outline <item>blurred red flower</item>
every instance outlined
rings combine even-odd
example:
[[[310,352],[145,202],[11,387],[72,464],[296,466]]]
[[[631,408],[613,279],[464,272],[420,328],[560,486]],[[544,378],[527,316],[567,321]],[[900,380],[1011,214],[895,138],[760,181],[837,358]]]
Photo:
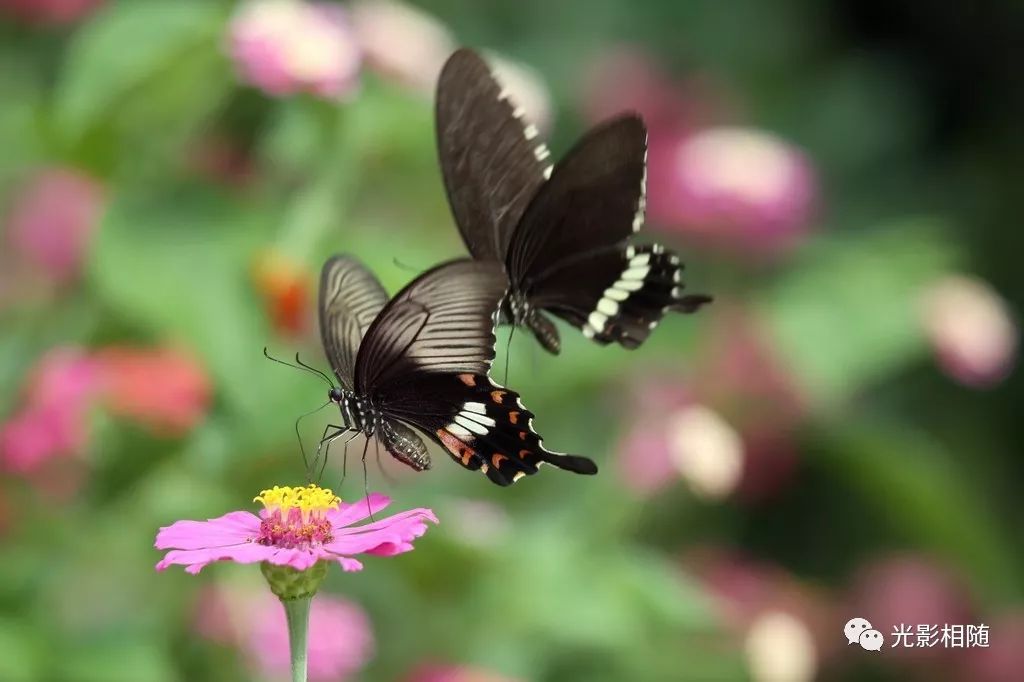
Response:
[[[55,168],[40,171],[15,195],[8,219],[8,236],[13,250],[30,263],[42,269],[49,278],[59,283],[66,282],[79,274],[87,250],[100,218],[103,207],[103,189],[94,179],[71,169]]]
[[[171,348],[147,349],[115,346],[102,349],[95,356],[102,369],[104,382],[104,404],[111,413],[133,420],[160,434],[179,435],[194,427],[205,415],[210,401],[211,386],[204,370],[190,354]]]
[[[81,19],[101,5],[106,0],[0,0],[0,12],[7,13],[24,21],[41,24],[69,24]]]
[[[265,307],[275,330],[289,336],[299,336],[307,329],[310,313],[311,276],[307,270],[288,257],[276,251],[269,251],[257,257],[253,269],[253,275],[257,289],[264,299]]]
[[[230,23],[228,41],[230,54],[242,79],[271,95],[283,96],[301,92],[308,92],[325,98],[342,99],[351,96],[358,87],[362,54],[346,14],[339,5],[298,0],[249,0],[240,4]]]
[[[210,397],[210,387],[205,372],[191,357],[179,351],[165,348],[147,349],[113,346],[93,353],[76,347],[58,347],[46,353],[25,378],[24,403],[0,428],[0,463],[7,470],[25,474],[37,473],[51,458],[81,455],[89,444],[88,412],[98,406],[105,407],[112,413],[138,422],[158,433],[178,435],[191,428],[205,415]]]

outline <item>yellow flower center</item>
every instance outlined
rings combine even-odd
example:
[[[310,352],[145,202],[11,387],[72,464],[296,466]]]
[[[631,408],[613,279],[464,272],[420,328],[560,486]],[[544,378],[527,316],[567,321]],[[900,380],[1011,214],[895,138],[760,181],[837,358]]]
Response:
[[[324,514],[329,510],[338,507],[342,500],[327,488],[322,488],[315,484],[310,484],[302,487],[278,486],[260,492],[252,501],[262,503],[269,513],[278,512],[281,517],[286,519],[293,516],[292,509],[298,510],[303,523],[308,523],[312,520],[322,519]]]

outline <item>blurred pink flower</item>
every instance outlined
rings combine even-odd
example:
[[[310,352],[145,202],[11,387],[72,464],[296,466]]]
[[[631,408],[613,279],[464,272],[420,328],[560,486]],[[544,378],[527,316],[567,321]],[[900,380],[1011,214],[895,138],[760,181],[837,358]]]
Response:
[[[350,555],[365,553],[380,556],[389,556],[413,550],[412,541],[427,532],[426,521],[438,522],[430,509],[417,508],[359,526],[352,525],[390,505],[390,498],[377,493],[354,503],[343,503],[329,491],[311,484],[305,488],[276,487],[262,492],[256,499],[266,506],[258,515],[245,511],[236,511],[208,521],[180,521],[160,529],[154,546],[170,550],[155,567],[161,571],[172,565],[184,565],[187,572],[195,574],[212,562],[226,560],[244,564],[263,562],[305,571],[320,561],[337,562],[346,571],[359,571],[364,566]]]
[[[588,122],[598,123],[626,112],[636,112],[642,114],[652,138],[661,139],[679,135],[710,124],[724,115],[723,97],[707,78],[694,76],[678,82],[665,73],[653,57],[640,48],[629,46],[618,46],[605,51],[589,61],[583,80],[582,107]]]
[[[632,411],[619,450],[620,476],[630,490],[642,496],[652,495],[681,477],[697,494],[716,499],[735,494],[745,501],[759,501],[779,491],[792,476],[797,461],[793,435],[804,414],[803,404],[789,374],[782,367],[765,335],[749,314],[724,304],[717,309],[710,331],[710,339],[693,365],[700,368],[690,377],[662,375],[640,379],[630,387]]]
[[[703,583],[725,625],[741,637],[753,680],[811,680],[824,660],[835,654],[836,647],[830,626],[836,618],[828,594],[803,583],[780,567],[751,559],[724,548],[712,547],[692,550],[684,560],[687,572]]]
[[[211,388],[205,371],[190,355],[172,348],[156,348],[150,349],[114,346],[103,349],[96,354],[96,360],[102,369],[104,381],[104,404],[111,413],[139,422],[158,433],[178,435],[194,427],[205,415],[209,405]]]
[[[521,682],[516,678],[507,677],[481,668],[469,666],[444,664],[425,664],[418,667],[406,678],[406,682]]]
[[[102,374],[96,362],[81,349],[70,347],[60,347],[48,352],[28,374],[25,383],[25,401],[21,409],[0,427],[0,461],[7,470],[25,474],[37,471],[50,459],[61,456],[74,456],[82,453],[88,441],[87,415],[95,397],[102,389]]]
[[[286,623],[280,602],[257,584],[249,585],[232,581],[219,583],[205,588],[196,603],[193,625],[200,635],[215,643],[236,648],[244,654],[251,668],[267,679],[287,678],[289,668],[289,646]],[[309,628],[309,681],[314,682],[341,682],[363,667],[372,657],[375,643],[369,618],[356,603],[319,591],[312,601]]]
[[[303,92],[309,92],[324,98],[341,99],[351,96],[358,86],[362,54],[346,15],[339,5],[298,0],[248,0],[240,5],[230,23],[228,40],[230,53],[243,80],[272,95],[280,96]]]
[[[966,586],[956,574],[936,561],[922,555],[906,554],[883,557],[862,566],[855,577],[849,597],[848,616],[864,617],[887,637],[901,624],[908,625],[916,630],[917,624],[934,625],[974,623],[972,601]],[[948,656],[950,652],[942,648],[917,647],[913,648],[897,647],[890,650],[893,656],[909,659],[940,659]]]
[[[370,622],[364,611],[355,603],[320,592],[311,603],[308,640],[308,678],[310,682],[341,682],[362,668],[373,655],[374,643]],[[263,592],[257,610],[253,615],[244,645],[246,652],[256,668],[269,678],[284,679],[290,671],[289,641],[284,612],[280,601]]]
[[[682,136],[651,139],[648,188],[648,216],[653,223],[676,230],[710,246],[760,256],[772,256],[789,250],[799,244],[807,232],[816,200],[816,178],[809,162],[802,153],[775,136],[755,129],[732,127],[717,127]]]
[[[971,682],[1006,682],[1019,679],[1024,668],[1024,612],[1016,611],[995,618],[985,624],[989,626],[990,635],[988,647],[979,647],[966,650],[958,662],[960,675],[959,679]]]
[[[929,285],[921,298],[920,315],[924,331],[942,367],[949,376],[967,386],[980,388],[997,384],[1009,374],[1014,364],[1018,342],[1018,330],[1003,300],[986,282],[963,275],[951,275]]]
[[[447,27],[436,18],[419,8],[398,0],[360,0],[351,6],[352,23],[369,66],[383,75],[423,94],[432,96],[441,67],[447,58],[457,48],[454,39]]]
[[[7,13],[28,22],[42,24],[68,24],[79,20],[102,4],[105,0],[0,0],[0,12]]]
[[[34,265],[43,269],[50,278],[58,282],[65,282],[79,275],[85,254],[99,221],[103,206],[103,190],[96,181],[74,170],[57,168],[41,171],[15,196],[8,220],[8,237],[14,250]]]

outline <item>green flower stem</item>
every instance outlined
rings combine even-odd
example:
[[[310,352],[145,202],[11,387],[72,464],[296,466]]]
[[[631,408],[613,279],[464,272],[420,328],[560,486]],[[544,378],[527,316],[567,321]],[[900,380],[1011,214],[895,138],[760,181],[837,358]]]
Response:
[[[292,682],[307,682],[308,635],[309,613],[312,596],[305,596],[297,598],[280,600],[285,608],[289,637],[291,660],[291,676]]]

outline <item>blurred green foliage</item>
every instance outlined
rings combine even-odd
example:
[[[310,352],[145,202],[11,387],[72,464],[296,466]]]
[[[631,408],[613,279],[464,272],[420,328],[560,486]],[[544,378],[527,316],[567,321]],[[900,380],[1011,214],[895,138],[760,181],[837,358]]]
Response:
[[[550,472],[504,491],[436,456],[434,471],[390,485],[371,467],[370,486],[393,494],[397,506],[433,506],[442,521],[408,556],[370,561],[362,574],[332,573],[325,589],[359,601],[372,617],[379,651],[362,679],[395,681],[423,659],[474,663],[528,680],[745,680],[744,654],[699,582],[680,571],[681,557],[695,545],[739,547],[825,589],[837,603],[862,563],[891,550],[924,552],[964,574],[984,615],[1020,607],[1022,574],[1018,378],[982,396],[953,386],[931,366],[913,308],[919,287],[952,267],[990,275],[1014,304],[1024,294],[1015,260],[1021,243],[1009,180],[987,182],[1001,168],[1020,181],[1021,134],[983,108],[943,124],[941,95],[918,75],[933,59],[882,41],[840,2],[630,2],[611,0],[500,3],[441,0],[430,5],[465,44],[494,46],[545,74],[560,113],[552,142],[558,156],[581,131],[576,82],[587,63],[613,43],[641,43],[679,72],[705,71],[730,86],[744,121],[776,131],[803,146],[821,171],[825,208],[811,242],[777,267],[759,267],[688,249],[688,282],[758,316],[810,407],[798,437],[798,475],[777,497],[760,503],[700,501],[678,483],[652,501],[625,493],[614,458],[631,407],[618,400],[635,377],[690,375],[716,312],[667,321],[640,352],[596,347],[567,330],[561,357],[545,357],[524,337],[513,342],[510,383],[524,395],[549,443],[596,457],[603,473],[591,481]],[[238,84],[222,46],[232,2],[137,0],[109,3],[78,26],[44,31],[7,23],[0,30],[0,201],[8,204],[31,168],[70,164],[103,179],[109,201],[80,286],[53,300],[28,300],[0,312],[0,410],[14,412],[27,371],[45,349],[61,344],[176,343],[196,351],[216,387],[209,416],[185,438],[163,439],[97,414],[82,490],[60,501],[10,475],[3,484],[6,525],[0,543],[0,679],[90,682],[251,679],[239,656],[196,638],[191,622],[201,583],[248,569],[213,565],[199,577],[152,571],[154,530],[179,518],[206,518],[245,506],[256,490],[302,476],[292,423],[324,398],[321,383],[263,360],[261,349],[319,359],[315,335],[288,339],[273,329],[253,280],[254,261],[270,249],[314,272],[332,251],[355,252],[395,291],[418,270],[463,252],[450,220],[436,165],[430,101],[369,73],[353,102],[335,106],[303,96],[272,100]],[[239,187],[196,172],[192,154],[216,137],[245,146],[260,171]],[[489,543],[471,543],[461,536],[463,499],[485,499],[508,511],[509,528]],[[361,479],[352,474],[341,491],[345,498],[361,495]],[[302,427],[309,442],[326,422],[313,418]],[[880,664],[868,674],[901,676]],[[967,20],[956,36],[971,43]]]

